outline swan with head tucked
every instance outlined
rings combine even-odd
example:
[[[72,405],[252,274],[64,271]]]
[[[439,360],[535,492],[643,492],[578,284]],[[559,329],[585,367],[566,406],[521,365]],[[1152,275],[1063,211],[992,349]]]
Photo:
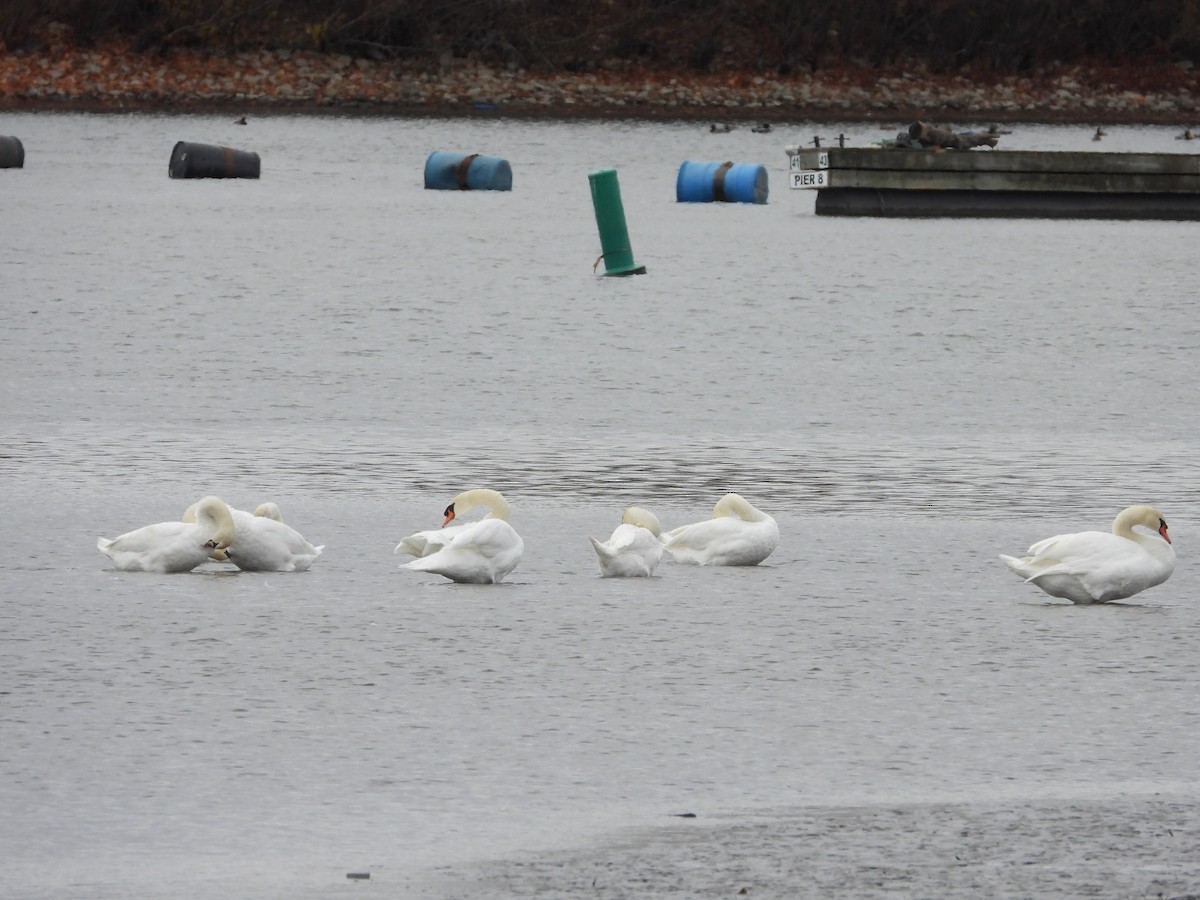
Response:
[[[608,540],[602,543],[593,537],[588,537],[597,555],[601,577],[646,577],[652,575],[662,558],[664,552],[660,523],[652,512],[632,505],[624,510],[621,524],[617,526]]]
[[[455,582],[481,584],[498,583],[516,567],[523,555],[524,545],[521,538],[508,522],[509,504],[499,492],[489,489],[473,489],[457,494],[444,511],[443,530],[453,530],[450,539],[439,547],[405,564],[403,568],[439,574]],[[446,529],[456,518],[479,506],[488,507],[488,514],[478,521]],[[412,536],[399,544],[395,552],[411,552],[405,544],[417,536]]]
[[[272,572],[305,572],[323,551],[324,545],[314,546],[295,529],[280,520],[266,515],[254,514],[238,509],[230,509],[236,531],[233,544],[225,551],[229,560],[244,571]]]
[[[1167,580],[1174,571],[1175,556],[1165,519],[1156,508],[1144,504],[1125,508],[1116,516],[1110,532],[1091,531],[1053,536],[1033,544],[1024,558],[1016,558],[1001,554],[1000,559],[1018,575],[1052,596],[1068,599],[1077,604],[1099,604],[1126,598]]]
[[[229,507],[216,496],[207,496],[192,507],[193,521],[173,521],[148,525],[112,539],[98,538],[97,548],[108,556],[119,570],[165,573],[189,572],[208,559],[213,552],[223,551],[231,545],[236,535],[235,525]]]
[[[672,529],[663,535],[665,548],[675,562],[711,566],[753,566],[763,561],[775,550],[779,542],[779,530],[775,519],[756,508],[738,494],[730,493],[723,496],[715,505],[710,519]]]

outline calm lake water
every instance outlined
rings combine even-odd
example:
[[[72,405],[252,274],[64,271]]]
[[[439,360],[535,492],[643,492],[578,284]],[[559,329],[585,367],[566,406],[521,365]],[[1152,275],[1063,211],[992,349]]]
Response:
[[[0,895],[6,898],[694,896],[1178,896],[1200,893],[1200,584],[1197,571],[1199,322],[1196,223],[817,219],[812,194],[787,190],[785,147],[843,131],[858,146],[892,135],[904,125],[778,126],[772,134],[709,134],[707,124],[544,123],[363,118],[190,116],[5,114],[0,131],[23,139],[26,168],[0,171],[0,395],[5,559],[0,565]],[[325,554],[303,575],[243,574],[214,565],[176,577],[116,572],[94,541],[169,518],[209,492],[245,509],[268,499]],[[1062,530],[1105,529],[1122,506],[1157,503],[1169,520],[1180,563],[1171,581],[1119,605],[1074,608],[1019,582],[995,557]],[[654,509],[667,527],[702,518],[731,489],[779,519],[782,546],[757,569],[662,567],[653,579],[601,580],[586,536],[606,537],[630,502]],[[451,496],[474,485],[503,490],[527,553],[508,583],[480,588],[402,570],[391,549],[404,534],[436,526]],[[673,184],[685,159],[765,164],[772,188],[768,205],[676,204]],[[647,276],[604,279],[587,174],[617,168],[635,257]],[[504,157],[514,168],[511,193],[424,191],[423,162],[436,149]],[[260,181],[170,181],[166,164],[177,139],[260,152]],[[1022,127],[1001,142],[1011,149],[1095,149],[1090,128]],[[1184,151],[1171,128],[1112,128],[1102,149]]]

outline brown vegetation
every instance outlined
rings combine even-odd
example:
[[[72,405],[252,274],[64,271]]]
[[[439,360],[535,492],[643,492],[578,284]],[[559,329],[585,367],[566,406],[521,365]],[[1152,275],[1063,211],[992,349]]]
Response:
[[[418,113],[502,110],[509,115],[768,118],[773,116],[919,118],[963,111],[998,120],[1192,122],[1200,95],[1200,71],[1191,62],[1200,48],[1200,0],[716,0],[243,0],[0,0],[0,107],[128,108],[170,106],[373,108]]]
[[[83,43],[116,37],[128,39],[134,52],[205,48],[218,53],[266,49],[313,50],[362,58],[423,60],[434,65],[444,58],[471,58],[490,65],[553,71],[582,71],[623,66],[693,72],[749,72],[784,74],[852,63],[879,67],[917,59],[936,72],[1023,73],[1051,63],[1103,62],[1117,65],[1194,59],[1200,49],[1200,0],[748,0],[427,0],[105,0],[40,0],[0,0],[0,40],[10,49],[36,49],[49,23],[65,23]]]

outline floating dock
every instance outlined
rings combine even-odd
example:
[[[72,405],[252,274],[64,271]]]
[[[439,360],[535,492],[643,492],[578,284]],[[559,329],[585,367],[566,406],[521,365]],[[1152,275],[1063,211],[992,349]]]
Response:
[[[791,188],[817,190],[815,214],[827,216],[1069,218],[1200,220],[1200,154],[1065,152],[989,150],[943,151],[924,149],[839,148],[817,149],[788,148]]]

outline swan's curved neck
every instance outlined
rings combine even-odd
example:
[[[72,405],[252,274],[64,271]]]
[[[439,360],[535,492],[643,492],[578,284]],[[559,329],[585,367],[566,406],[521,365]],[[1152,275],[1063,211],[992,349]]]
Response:
[[[490,510],[483,518],[493,518],[507,521],[509,517],[509,506],[506,500],[499,492],[489,489],[473,489],[460,493],[452,502],[456,517],[460,516],[479,506],[485,506]]]
[[[768,520],[768,516],[753,506],[741,496],[736,494],[727,494],[718,501],[713,510],[713,518],[719,518],[729,516],[735,516],[745,521],[754,522]]]

